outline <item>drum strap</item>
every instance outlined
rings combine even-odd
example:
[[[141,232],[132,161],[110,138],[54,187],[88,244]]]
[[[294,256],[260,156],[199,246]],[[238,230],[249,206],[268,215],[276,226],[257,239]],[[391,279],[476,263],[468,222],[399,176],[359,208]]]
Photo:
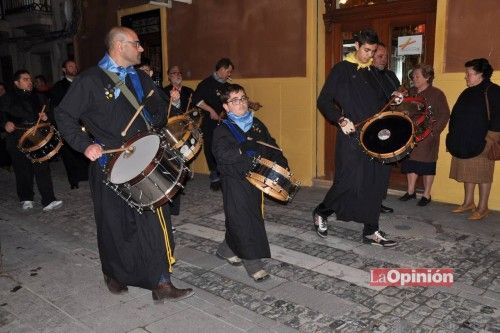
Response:
[[[136,98],[127,86],[126,87],[125,81],[122,81],[119,76],[115,73],[101,68],[111,79],[115,85],[116,86],[113,88],[118,88],[123,93],[126,98],[130,103],[136,110],[139,109],[140,106]],[[143,112],[139,112],[144,121],[147,127],[148,131],[152,130],[151,129],[150,121],[147,119]]]

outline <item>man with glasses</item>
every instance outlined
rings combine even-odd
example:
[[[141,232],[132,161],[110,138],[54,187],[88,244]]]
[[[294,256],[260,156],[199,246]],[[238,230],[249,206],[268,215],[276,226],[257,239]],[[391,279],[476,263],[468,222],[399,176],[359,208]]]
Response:
[[[227,80],[230,79],[234,66],[230,59],[226,58],[222,58],[216,63],[214,72],[208,77],[199,83],[193,96],[193,103],[204,111],[204,119],[201,128],[203,133],[204,147],[204,152],[210,173],[210,186],[211,190],[216,191],[220,189],[220,180],[217,168],[217,164],[212,151],[212,143],[213,133],[224,111],[220,98],[220,94],[228,85]]]
[[[108,175],[104,170],[107,165],[109,155],[103,155],[103,150],[119,148],[134,135],[146,131],[151,127],[163,126],[166,121],[166,113],[168,102],[161,91],[144,71],[136,71],[134,65],[139,64],[143,50],[135,31],[125,27],[113,27],[107,35],[105,41],[107,52],[98,65],[80,74],[56,110],[56,118],[61,132],[68,143],[76,150],[82,152],[91,160],[89,180],[94,207],[98,244],[104,279],[110,292],[119,294],[128,291],[128,285],[152,290],[152,296],[155,301],[183,299],[193,294],[192,289],[177,289],[169,280],[175,260],[173,256],[174,244],[168,207],[139,213],[105,184]],[[134,98],[145,107],[140,116],[135,119],[123,138],[121,133],[132,118],[136,111],[129,99]],[[79,119],[83,122],[87,130],[96,140],[92,141],[80,128]]]
[[[253,158],[260,156],[276,163],[284,168],[288,168],[288,162],[279,150],[258,143],[262,142],[277,147],[276,143],[263,123],[253,116],[253,112],[249,110],[249,101],[244,89],[239,85],[229,83],[221,93],[221,101],[228,117],[214,130],[213,151],[221,175],[226,229],[225,238],[218,248],[216,254],[236,267],[243,264],[248,274],[257,282],[267,279],[269,275],[264,269],[262,258],[270,258],[271,254],[263,217],[263,203],[262,192],[245,179],[246,173],[251,169]]]
[[[170,84],[163,88],[163,89],[172,100],[172,105],[170,115],[171,116],[179,115],[185,113],[194,92],[191,88],[182,85],[182,79],[183,81],[182,73],[179,66],[175,65],[168,68],[168,79]]]

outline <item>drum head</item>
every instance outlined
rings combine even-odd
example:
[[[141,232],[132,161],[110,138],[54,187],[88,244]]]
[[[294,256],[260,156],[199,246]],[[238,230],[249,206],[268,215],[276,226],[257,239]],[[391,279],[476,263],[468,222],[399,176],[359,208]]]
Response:
[[[383,154],[395,152],[401,148],[406,146],[408,142],[412,137],[413,133],[413,129],[411,121],[406,118],[396,114],[388,115],[366,124],[362,130],[360,140],[366,150],[378,154]]]
[[[145,170],[148,165],[154,160],[160,146],[160,137],[154,134],[150,134],[140,138],[129,145],[134,148],[133,153],[125,152],[121,152],[117,158],[113,166],[109,176],[109,181],[115,184],[121,184],[131,180]]]

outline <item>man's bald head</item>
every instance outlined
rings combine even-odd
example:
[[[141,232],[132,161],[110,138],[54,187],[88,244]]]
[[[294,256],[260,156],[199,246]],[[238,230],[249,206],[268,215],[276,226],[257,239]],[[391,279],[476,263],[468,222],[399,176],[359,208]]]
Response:
[[[136,32],[129,28],[125,27],[113,27],[108,33],[105,39],[108,54],[119,66],[126,67],[138,64],[140,64],[141,54],[144,50],[140,43]]]
[[[136,33],[131,29],[126,27],[116,26],[118,27],[113,27],[108,33],[105,38],[105,45],[108,52],[110,52],[114,45],[116,41],[122,41],[127,40],[128,36],[129,36]]]

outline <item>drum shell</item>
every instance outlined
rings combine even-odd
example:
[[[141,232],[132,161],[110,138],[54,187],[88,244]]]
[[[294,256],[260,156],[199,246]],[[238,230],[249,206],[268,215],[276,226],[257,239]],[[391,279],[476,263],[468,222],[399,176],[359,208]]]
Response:
[[[18,149],[22,151],[32,162],[40,163],[48,160],[54,156],[59,151],[63,144],[59,132],[53,126],[48,123],[41,123],[30,128],[20,137],[18,144]],[[32,143],[32,146],[27,144]]]

